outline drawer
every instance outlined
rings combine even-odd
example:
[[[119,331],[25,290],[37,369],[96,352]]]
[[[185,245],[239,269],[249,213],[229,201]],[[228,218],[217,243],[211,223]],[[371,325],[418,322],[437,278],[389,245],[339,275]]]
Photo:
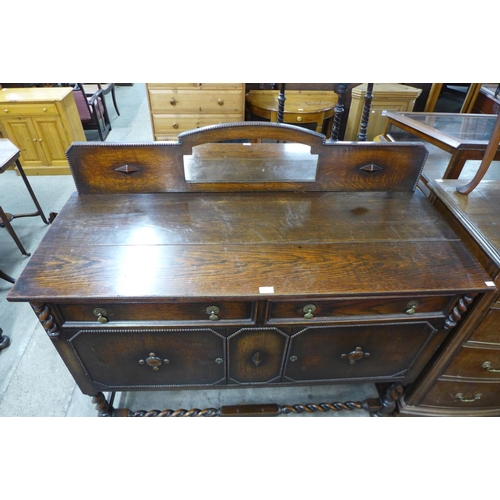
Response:
[[[178,114],[189,113],[243,113],[243,102],[242,91],[219,91],[213,90],[204,92],[188,90],[177,91],[173,90],[159,90],[151,89],[149,92],[151,109],[152,113],[174,113]]]
[[[490,309],[490,310],[477,327],[469,339],[472,341],[478,342],[495,343],[500,344],[500,309]]]
[[[485,348],[481,346],[467,345],[462,347],[444,373],[444,376],[468,378],[493,379],[500,381],[500,346],[497,348]]]
[[[179,115],[155,114],[153,117],[155,137],[156,140],[169,140],[162,137],[176,137],[179,133],[210,125],[231,122],[237,122],[242,120],[242,115],[236,114],[217,114],[201,115],[197,114],[189,115]]]
[[[313,321],[318,320],[331,320],[331,318],[342,318],[348,316],[364,316],[395,315],[414,316],[418,314],[429,314],[444,313],[452,304],[455,296],[419,297],[412,298],[388,297],[375,299],[329,300],[318,300],[314,299],[298,301],[269,301],[268,321],[297,320]]]
[[[200,386],[207,386],[225,383],[225,336],[223,331],[207,328],[179,329],[139,329],[93,329],[76,329],[68,330],[69,337],[68,341],[95,388],[104,390],[111,389],[157,388],[195,385]]]
[[[473,382],[451,381],[437,381],[429,391],[421,403],[422,406],[428,406],[452,408],[463,410],[481,408],[500,407],[500,383],[492,382],[483,382],[477,383]]]
[[[172,322],[189,321],[212,323],[227,321],[250,321],[253,316],[253,302],[206,302],[199,303],[115,303],[63,304],[59,305],[59,310],[64,321],[87,322],[110,324],[125,321],[168,321]],[[213,310],[214,306],[218,310]]]
[[[427,322],[406,323],[402,322],[389,324],[374,324],[351,326],[311,326],[301,329],[293,328],[287,355],[284,380],[305,382],[318,380],[331,381],[342,379],[379,379],[406,380],[407,373],[417,360],[437,331]]]
[[[0,107],[0,116],[30,116],[37,115],[35,116],[46,115],[57,115],[58,113],[56,105],[51,103],[45,104],[11,104],[3,103]]]
[[[233,90],[243,89],[243,83],[148,83],[147,85],[148,89],[167,89],[171,90],[182,89],[196,89],[200,90],[209,89],[235,89]]]

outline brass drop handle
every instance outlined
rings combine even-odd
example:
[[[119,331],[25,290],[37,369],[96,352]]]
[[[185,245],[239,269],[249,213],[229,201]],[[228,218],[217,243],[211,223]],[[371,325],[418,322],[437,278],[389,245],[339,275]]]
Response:
[[[491,373],[500,373],[500,369],[496,369],[492,368],[492,366],[491,362],[487,361],[485,361],[482,365],[482,367]]]
[[[411,315],[415,313],[416,311],[417,306],[418,308],[419,302],[415,300],[414,301],[410,301],[406,306],[405,314]]]
[[[224,103],[223,99],[218,99],[218,102],[217,100],[218,105],[223,106],[224,104]]]
[[[369,352],[363,352],[362,348],[360,347],[356,347],[355,350],[347,354],[343,354],[342,353],[341,358],[346,359],[348,359],[350,364],[354,364],[359,360],[363,358],[371,356]]]
[[[173,126],[174,129],[178,129],[179,127],[177,123],[174,123]]]
[[[101,308],[97,308],[93,310],[93,313],[96,317],[97,315],[97,321],[99,321],[101,323],[107,323],[108,321],[107,316],[108,314],[106,310]]]
[[[206,308],[206,312],[209,316],[209,320],[214,321],[220,320],[218,315],[220,311],[220,309],[216,306],[210,306]]]
[[[316,306],[312,304],[309,304],[303,307],[304,317],[306,319],[311,319],[315,316],[313,314],[316,310]]]
[[[145,359],[140,359],[138,363],[142,365],[146,364],[151,367],[154,369],[152,370],[159,371],[159,366],[163,364],[162,363],[166,364],[170,363],[168,359],[163,359],[163,360],[156,356],[155,352],[151,352],[148,357],[144,360]]]
[[[170,103],[173,107],[174,106],[177,104],[177,101],[173,98],[170,99]]]
[[[481,399],[482,395],[481,393],[476,394],[473,398],[473,399],[465,399],[462,393],[458,393],[455,395],[455,399],[456,399],[463,403],[471,403]]]

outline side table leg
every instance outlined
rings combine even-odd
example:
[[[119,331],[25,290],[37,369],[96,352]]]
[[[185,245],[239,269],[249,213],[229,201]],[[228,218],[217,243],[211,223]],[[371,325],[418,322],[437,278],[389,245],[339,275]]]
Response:
[[[16,163],[16,165],[22,177],[26,187],[37,209],[38,213],[42,219],[45,224],[49,224],[49,223],[45,216],[33,191],[25,173],[23,169],[19,160],[17,158]]]
[[[443,179],[458,179],[462,171],[466,161],[466,159],[463,154],[459,150],[453,154],[443,176]]]
[[[10,339],[8,336],[4,335],[3,336],[3,331],[0,327],[0,351],[6,348],[10,345]]]
[[[15,279],[5,273],[0,269],[0,278],[5,280],[9,282],[14,284],[15,283]]]
[[[18,247],[22,254],[27,255],[25,256],[30,256],[31,254],[27,252],[18,237],[11,225],[10,223],[9,216],[8,217],[0,206],[0,219],[12,238],[13,238]]]

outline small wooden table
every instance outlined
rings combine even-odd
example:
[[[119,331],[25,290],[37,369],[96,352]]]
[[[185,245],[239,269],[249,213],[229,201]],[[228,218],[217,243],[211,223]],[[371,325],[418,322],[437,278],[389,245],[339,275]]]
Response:
[[[338,97],[336,93],[332,91],[302,91],[286,91],[285,98],[284,122],[293,124],[316,123],[316,131],[321,133],[323,128],[323,122],[329,119],[325,136],[329,137],[330,135],[333,122],[334,110]],[[278,122],[278,108],[279,104],[278,97],[279,92],[272,90],[251,90],[246,95],[246,107],[248,111],[262,118],[268,119],[272,122]]]
[[[484,155],[496,121],[497,115],[452,113],[423,113],[413,112],[409,113],[387,112],[388,123],[385,133],[385,137],[392,142],[424,140],[451,154],[450,161],[442,178],[447,179],[458,179],[466,161],[471,160],[482,160]],[[500,149],[495,155],[493,160],[500,160]]]

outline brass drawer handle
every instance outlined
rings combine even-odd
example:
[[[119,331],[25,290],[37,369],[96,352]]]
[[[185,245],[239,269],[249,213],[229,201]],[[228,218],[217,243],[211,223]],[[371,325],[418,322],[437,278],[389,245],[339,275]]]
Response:
[[[417,306],[418,308],[419,302],[416,300],[412,301],[410,301],[406,306],[406,308],[405,313],[409,315],[414,314],[416,311]]]
[[[296,120],[299,122],[303,121],[302,120],[302,117],[301,116],[297,116]]]
[[[455,399],[456,399],[463,403],[471,403],[481,399],[482,395],[481,393],[476,394],[473,399],[465,399],[462,393],[458,393],[455,395]]]
[[[97,321],[99,321],[101,323],[107,323],[108,321],[107,316],[108,314],[106,310],[101,308],[95,308],[93,311],[93,313],[96,317],[97,315]]]
[[[482,367],[491,373],[500,373],[500,369],[493,369],[492,366],[491,362],[487,361],[485,361],[482,365]]]
[[[151,367],[154,369],[152,370],[159,371],[159,366],[163,364],[162,363],[166,364],[170,364],[168,359],[163,359],[163,360],[156,356],[157,355],[153,352],[148,355],[150,356],[145,359],[140,359],[138,363],[142,365],[146,364]]]
[[[177,101],[173,98],[170,99],[170,103],[173,107],[174,106],[177,104]]]
[[[355,350],[347,354],[343,354],[342,353],[341,358],[346,359],[348,359],[350,364],[354,364],[361,359],[370,356],[370,353],[366,352],[367,353],[363,352],[363,351],[361,347],[356,347]]]
[[[223,99],[218,99],[218,102],[217,100],[218,105],[223,106],[224,104],[224,103]]]
[[[316,306],[312,304],[309,304],[303,307],[304,317],[306,319],[311,319],[315,316],[313,314],[316,310]]]
[[[209,318],[211,321],[215,321],[219,320],[219,316],[217,316],[220,311],[220,309],[216,306],[210,306],[206,308],[206,312],[209,316]]]
[[[221,358],[216,358],[215,361],[217,364],[221,364],[223,363],[223,359]]]

